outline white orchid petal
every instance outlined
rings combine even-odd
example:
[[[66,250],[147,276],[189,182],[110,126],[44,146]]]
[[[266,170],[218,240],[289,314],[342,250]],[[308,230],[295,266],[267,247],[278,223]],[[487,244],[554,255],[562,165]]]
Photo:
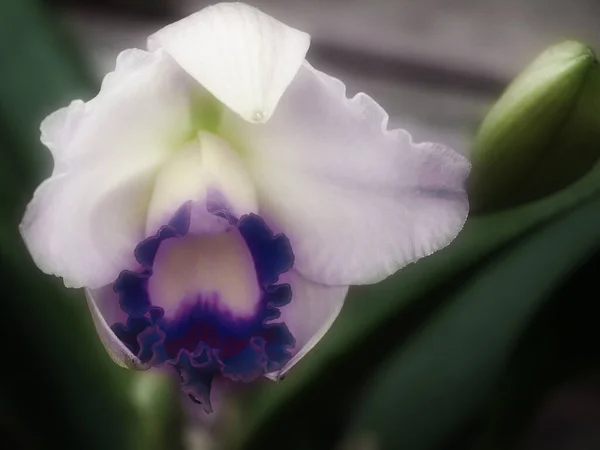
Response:
[[[61,108],[48,116],[43,121],[40,126],[41,136],[41,142],[51,151],[54,161],[54,172],[59,173],[65,168],[64,166],[68,160],[68,154],[64,154],[69,150],[69,141],[79,127],[81,121],[85,116],[85,112],[86,104],[80,100],[73,100],[69,106]]]
[[[99,335],[101,341],[112,360],[121,367],[139,370],[147,370],[150,366],[145,364],[136,356],[122,343],[111,329],[109,324],[113,324],[122,319],[122,314],[118,308],[118,299],[110,287],[106,287],[95,290],[85,289],[86,299],[92,316],[93,322]]]
[[[43,271],[63,277],[67,286],[97,288],[114,281],[120,271],[134,264],[133,248],[145,235],[145,213],[157,168],[190,130],[190,86],[195,86],[190,77],[184,72],[163,52],[150,53],[139,50],[127,50],[118,57],[116,71],[106,76],[99,95],[85,104],[78,101],[50,116],[42,125],[42,137],[53,153],[55,164],[53,175],[38,188],[21,224],[22,235],[36,263]]]
[[[170,159],[163,164],[156,178],[149,208],[146,230],[147,235],[155,234],[159,227],[167,223],[179,207],[187,201],[203,202],[208,199],[209,195],[216,192],[227,203],[223,205],[235,218],[258,210],[256,196],[253,183],[240,158],[224,140],[207,132],[199,132],[196,140],[192,141],[172,155]],[[193,226],[197,227],[203,225],[193,220]],[[210,215],[203,215],[205,219],[210,220]]]
[[[310,43],[309,36],[284,24],[252,7],[242,3],[221,3],[206,8],[162,29],[150,37],[148,43],[149,49],[164,48],[178,63],[219,100],[246,120],[253,122],[266,122],[271,116],[280,98],[302,64]]]
[[[296,258],[295,268],[310,280],[333,285],[359,284],[377,282],[404,266],[447,245],[462,228],[468,212],[468,202],[464,185],[471,166],[463,156],[441,145],[413,143],[409,134],[403,130],[386,131],[388,117],[384,110],[367,95],[359,94],[350,100],[346,98],[344,85],[338,80],[322,73],[305,64],[285,93],[272,120],[262,126],[249,125],[229,113],[223,118],[222,131],[227,135],[234,135],[245,145],[251,173],[256,181],[260,212],[277,230],[285,232],[291,242]]]
[[[344,303],[348,290],[348,286],[328,286],[312,282],[305,278],[294,269],[280,276],[279,283],[289,283],[292,289],[292,302],[280,308],[281,317],[278,321],[284,322],[296,340],[292,359],[279,371],[265,375],[274,380],[278,379],[291,369],[301,359],[320,341],[336,319]]]

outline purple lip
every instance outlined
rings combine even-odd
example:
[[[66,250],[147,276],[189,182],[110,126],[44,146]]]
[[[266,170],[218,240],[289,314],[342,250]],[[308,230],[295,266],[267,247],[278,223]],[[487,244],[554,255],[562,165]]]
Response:
[[[210,387],[214,376],[224,376],[235,381],[250,382],[263,375],[281,369],[290,359],[295,340],[284,323],[273,323],[280,315],[279,308],[293,300],[290,284],[275,284],[281,274],[291,269],[295,260],[289,241],[284,234],[275,235],[260,216],[251,213],[236,220],[225,208],[215,209],[214,214],[226,220],[239,231],[252,255],[261,296],[253,316],[240,318],[217,307],[219,292],[201,292],[183,299],[174,317],[165,317],[163,308],[153,305],[148,289],[148,281],[152,275],[155,257],[162,242],[169,239],[185,239],[189,232],[192,203],[188,202],[179,208],[169,223],[161,227],[157,234],[142,241],[135,249],[136,260],[141,264],[140,272],[122,271],[114,284],[121,308],[128,316],[126,323],[116,323],[111,327],[119,339],[141,360],[154,366],[171,365],[180,375],[184,392],[210,412]]]

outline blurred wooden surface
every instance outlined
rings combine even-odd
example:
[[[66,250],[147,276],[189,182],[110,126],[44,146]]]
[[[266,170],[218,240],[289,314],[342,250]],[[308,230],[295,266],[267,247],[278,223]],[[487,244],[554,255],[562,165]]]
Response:
[[[308,32],[313,36],[309,58],[317,67],[346,81],[350,93],[361,91],[369,93],[389,111],[392,117],[391,125],[409,128],[417,140],[439,140],[464,152],[468,146],[468,139],[488,105],[501,91],[504,85],[546,46],[565,39],[577,39],[593,45],[600,44],[600,0],[574,0],[551,3],[545,0],[335,0],[247,0],[253,5],[291,25]],[[68,8],[63,9],[65,23],[85,48],[89,58],[99,74],[112,70],[117,52],[128,47],[145,47],[145,37],[175,17],[181,17],[214,2],[202,0],[174,0],[167,3],[170,9],[164,18],[128,15],[124,17]]]
[[[600,45],[600,1],[592,0],[392,0],[250,0],[256,5],[292,25],[310,32],[317,40],[401,59],[435,61],[440,66],[510,78],[527,62],[550,43],[567,38],[573,38]],[[210,2],[199,0],[182,0],[188,13]]]

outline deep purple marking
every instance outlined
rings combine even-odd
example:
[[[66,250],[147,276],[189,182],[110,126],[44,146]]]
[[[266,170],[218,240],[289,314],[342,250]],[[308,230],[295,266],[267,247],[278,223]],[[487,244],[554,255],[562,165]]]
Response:
[[[144,362],[156,366],[164,364],[172,365],[181,377],[183,391],[197,403],[202,403],[206,411],[211,411],[209,394],[213,377],[220,375],[237,381],[250,382],[268,372],[279,370],[291,357],[290,350],[295,346],[295,340],[284,323],[270,323],[280,316],[279,308],[290,302],[292,297],[291,287],[287,284],[276,285],[279,276],[293,267],[294,257],[288,238],[283,234],[275,235],[260,216],[253,214],[243,216],[238,220],[224,208],[211,204],[211,212],[237,227],[252,256],[262,296],[252,317],[239,318],[219,308],[218,293],[210,294],[205,293],[183,299],[175,317],[165,317],[162,308],[153,305],[148,290],[148,281],[152,275],[154,260],[162,242],[168,239],[185,239],[189,231],[192,203],[188,202],[181,206],[168,224],[161,227],[156,235],[141,242],[135,249],[135,255],[141,269],[137,272],[123,271],[114,283],[114,290],[118,294],[121,308],[129,317],[126,324],[117,323],[111,327],[120,340]]]

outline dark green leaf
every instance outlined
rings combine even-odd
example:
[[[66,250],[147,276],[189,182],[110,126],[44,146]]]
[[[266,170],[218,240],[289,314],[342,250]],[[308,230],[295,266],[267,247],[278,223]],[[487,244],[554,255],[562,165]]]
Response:
[[[1,374],[0,419],[2,442],[7,448],[48,449],[78,447],[93,450],[167,449],[176,448],[179,421],[178,393],[162,389],[158,397],[142,404],[132,397],[132,382],[137,379],[136,375],[118,367],[110,361],[95,332],[82,292],[65,289],[59,279],[42,274],[31,260],[18,232],[18,224],[34,188],[51,170],[49,152],[39,143],[39,123],[47,114],[79,97],[88,97],[95,88],[72,48],[34,0],[2,0],[0,4],[0,153],[2,160],[0,167],[0,284],[2,291],[2,317],[3,369]],[[156,406],[160,406],[160,426],[149,427],[148,423],[159,419],[151,414]]]
[[[378,285],[353,289],[340,317],[320,344],[278,386],[269,386],[259,391],[249,404],[230,443],[232,448],[258,448],[268,444],[274,435],[282,439],[302,430],[317,434],[320,442],[337,439],[339,431],[331,423],[329,417],[338,417],[340,430],[346,421],[340,412],[351,411],[357,391],[372,375],[383,360],[428,316],[459,282],[468,278],[476,263],[516,238],[583,202],[600,189],[600,171],[594,170],[569,188],[536,202],[490,215],[471,218],[455,242],[446,249],[409,267]]]
[[[524,331],[534,313],[568,277],[600,247],[600,196],[536,233],[525,237],[512,248],[502,251],[476,273],[448,299],[448,303],[428,321],[423,324],[423,328],[393,354],[385,367],[373,380],[357,422],[358,431],[376,434],[382,449],[409,448],[414,450],[435,448],[459,426],[479,409],[502,375],[517,339]]]
[[[523,448],[526,441],[531,449],[540,448],[543,440],[551,436],[556,449],[598,448],[600,441],[600,406],[598,402],[600,373],[600,358],[597,319],[600,314],[600,304],[594,294],[597,288],[600,265],[600,252],[553,294],[550,301],[537,316],[521,340],[509,363],[502,381],[479,418],[481,424],[474,440],[474,447],[482,450]],[[578,447],[576,443],[595,439],[596,444]]]

